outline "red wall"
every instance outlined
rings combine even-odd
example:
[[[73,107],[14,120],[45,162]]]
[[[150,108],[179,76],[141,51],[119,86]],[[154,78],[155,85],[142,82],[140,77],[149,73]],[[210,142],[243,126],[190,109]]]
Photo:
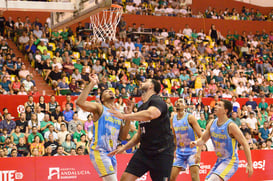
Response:
[[[268,14],[273,8],[273,4],[272,7],[262,7],[249,4],[232,0],[193,0],[192,3],[191,7],[194,13],[196,13],[199,11],[204,12],[210,5],[212,8],[216,8],[217,12],[219,10],[225,10],[223,9],[228,8],[231,10],[232,8],[236,8],[238,12],[240,12],[243,6],[244,6],[250,9],[253,8],[256,10],[257,9],[259,9],[260,12],[264,14]]]
[[[250,32],[260,31],[264,28],[268,33],[273,30],[273,22],[255,21],[245,21],[223,20],[204,19],[190,18],[171,17],[163,16],[148,16],[132,15],[124,14],[124,19],[130,27],[134,22],[138,26],[143,23],[146,28],[153,28],[157,27],[171,29],[169,28],[173,27],[175,31],[180,31],[179,30],[184,28],[185,24],[189,24],[191,28],[195,28],[198,32],[202,27],[207,34],[209,30],[211,25],[211,24],[215,24],[217,29],[223,34],[221,35],[226,35],[228,31],[234,32],[236,29],[239,34],[243,31]],[[24,20],[25,16],[29,16],[32,22],[37,16],[40,20],[40,22],[45,22],[46,18],[50,16],[50,13],[41,12],[43,13],[35,12],[20,12],[8,11],[3,13],[6,18],[9,16],[13,17],[14,22],[18,16]],[[76,30],[77,24],[72,25],[72,29]],[[90,22],[90,18],[84,20],[81,22]],[[208,1],[213,1],[215,0],[205,0]],[[225,2],[227,1],[222,1]]]
[[[236,29],[239,34],[243,31],[250,32],[260,31],[264,28],[268,33],[273,30],[273,22],[255,21],[246,21],[224,20],[205,19],[189,18],[172,17],[162,16],[149,16],[129,15],[125,15],[124,18],[127,23],[127,25],[131,25],[136,22],[137,27],[141,25],[139,24],[144,24],[145,27],[150,28],[160,27],[162,28],[164,27],[168,29],[172,27],[173,27],[175,31],[179,31],[179,30],[184,28],[185,24],[189,24],[190,27],[193,28],[197,29],[198,32],[201,28],[205,29],[205,31],[207,34],[210,28],[211,24],[215,24],[217,29],[223,34],[221,35],[226,35],[228,31],[230,29],[233,33]]]

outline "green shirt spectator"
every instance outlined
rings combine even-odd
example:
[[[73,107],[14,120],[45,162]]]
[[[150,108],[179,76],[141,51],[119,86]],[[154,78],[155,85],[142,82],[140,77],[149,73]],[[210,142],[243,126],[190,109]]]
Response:
[[[232,112],[231,119],[239,128],[241,126],[241,122],[239,117],[238,119],[238,113],[236,112]]]
[[[80,60],[77,60],[77,63],[74,64],[75,69],[78,69],[81,74],[83,67],[83,66],[80,62]]]
[[[261,110],[262,108],[266,109],[268,108],[268,104],[265,102],[260,102],[258,106]]]
[[[73,134],[73,138],[74,142],[79,142],[82,135],[84,134],[85,135],[86,134],[84,130],[78,131],[78,130]]]
[[[134,57],[132,60],[132,62],[136,64],[138,67],[140,64],[140,62],[141,58],[140,57],[136,58]]]
[[[48,128],[49,124],[54,125],[53,122],[49,121],[48,122],[44,121],[42,121],[41,124],[41,131],[43,128],[42,134],[43,132],[43,134],[48,131]],[[46,129],[43,129],[44,127]]]
[[[65,31],[61,32],[60,34],[64,40],[68,40],[68,38],[69,32]]]
[[[52,31],[52,37],[51,37],[54,41],[55,39],[58,40],[59,39],[60,33],[58,31],[54,31],[53,33]]]
[[[45,120],[41,121],[40,126],[41,131],[43,134],[48,131],[48,128],[50,124],[54,126],[53,122],[49,121],[50,119],[48,114],[45,114],[44,119]]]
[[[64,49],[57,47],[55,51],[55,55],[58,51],[61,57],[62,56],[64,52]]]
[[[37,134],[42,142],[43,140],[44,142],[44,139],[41,133],[37,132],[36,134],[31,133],[28,137],[28,143],[30,144],[34,142],[34,138]],[[36,129],[37,129],[37,128],[36,127]]]
[[[269,85],[271,86],[268,86],[269,92],[272,93],[273,93],[273,85]]]

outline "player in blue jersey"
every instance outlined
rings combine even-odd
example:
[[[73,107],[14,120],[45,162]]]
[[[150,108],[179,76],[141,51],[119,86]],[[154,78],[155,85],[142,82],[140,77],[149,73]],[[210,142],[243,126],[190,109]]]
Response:
[[[175,104],[177,112],[177,114],[172,115],[171,119],[172,125],[171,123],[172,127],[175,137],[176,148],[175,155],[175,159],[173,165],[171,174],[170,181],[175,181],[181,170],[185,170],[189,164],[190,175],[193,181],[199,181],[199,166],[200,160],[201,148],[190,148],[190,142],[197,140],[198,137],[201,137],[202,132],[200,127],[196,119],[193,115],[189,114],[184,111],[185,106],[184,99],[178,99]]]
[[[246,168],[246,173],[247,171],[249,178],[253,174],[253,170],[252,163],[251,154],[249,146],[244,136],[236,124],[232,120],[228,118],[232,111],[232,105],[230,101],[226,100],[222,100],[217,102],[214,111],[217,118],[209,123],[203,135],[196,141],[191,142],[191,147],[197,146],[201,146],[206,143],[206,141],[211,137],[213,144],[215,148],[215,152],[217,156],[217,160],[214,166],[209,173],[206,178],[206,180],[213,181],[219,181],[223,180],[225,181],[230,179],[238,169],[239,162],[237,150],[238,146],[238,142],[243,146],[247,161],[248,164]]]
[[[111,90],[107,89],[101,92],[100,99],[102,104],[94,102],[90,102],[86,100],[90,91],[92,90],[94,86],[98,84],[99,81],[97,75],[91,74],[89,77],[90,82],[84,89],[76,102],[79,107],[88,112],[92,112],[94,116],[94,124],[93,131],[94,133],[92,142],[90,148],[90,158],[93,165],[96,170],[103,181],[117,181],[116,170],[116,158],[107,156],[107,154],[115,150],[117,146],[118,137],[119,138],[126,140],[128,134],[130,125],[130,121],[125,121],[124,126],[122,123],[123,120],[113,116],[111,114],[108,110],[116,108],[114,103],[115,99],[115,95]],[[126,113],[129,109],[127,106]]]

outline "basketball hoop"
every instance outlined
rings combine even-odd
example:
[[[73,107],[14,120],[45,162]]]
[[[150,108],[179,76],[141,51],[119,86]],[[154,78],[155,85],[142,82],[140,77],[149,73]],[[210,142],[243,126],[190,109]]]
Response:
[[[94,39],[96,40],[100,40],[104,41],[107,39],[111,40],[115,40],[116,30],[116,28],[120,20],[123,13],[123,9],[122,6],[121,6],[114,4],[113,3],[109,9],[106,9],[101,12],[94,15],[90,16],[91,26],[93,31]]]

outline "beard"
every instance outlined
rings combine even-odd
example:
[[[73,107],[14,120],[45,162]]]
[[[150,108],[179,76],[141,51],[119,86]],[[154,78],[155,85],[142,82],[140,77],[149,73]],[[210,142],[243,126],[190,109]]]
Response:
[[[140,93],[143,94],[147,92],[148,90],[148,86],[142,86],[140,89]]]

